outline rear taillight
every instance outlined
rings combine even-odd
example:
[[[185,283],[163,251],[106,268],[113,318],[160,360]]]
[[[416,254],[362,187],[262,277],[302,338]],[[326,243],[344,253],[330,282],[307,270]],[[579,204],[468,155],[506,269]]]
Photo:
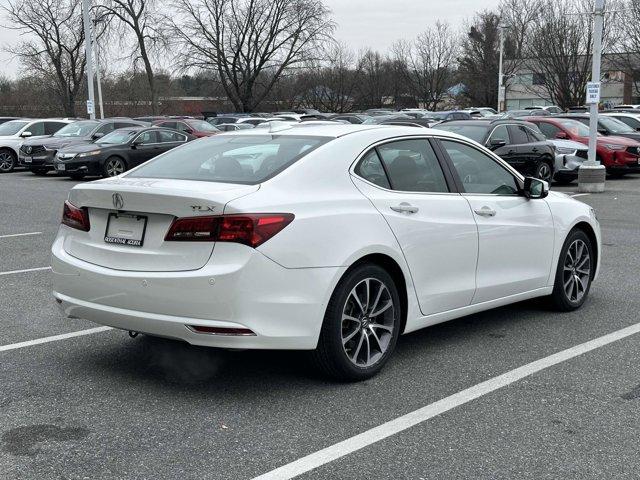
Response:
[[[244,214],[242,215],[231,215],[179,218],[175,219],[165,237],[165,241],[212,241],[240,243],[255,248],[271,238],[286,227],[294,218],[294,214]]]
[[[63,209],[63,214],[61,223],[70,227],[76,229],[88,232],[90,229],[90,224],[88,210],[86,207],[80,208],[76,207],[68,201],[65,201]]]

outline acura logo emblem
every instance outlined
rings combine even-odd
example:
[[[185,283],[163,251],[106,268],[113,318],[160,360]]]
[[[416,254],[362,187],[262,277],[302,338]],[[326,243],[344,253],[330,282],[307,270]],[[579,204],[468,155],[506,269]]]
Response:
[[[122,197],[119,193],[114,193],[112,196],[112,200],[114,208],[118,210],[119,210],[123,209],[124,205],[124,201]]]
[[[27,146],[26,149],[26,153],[30,154],[32,152],[32,148],[31,146]]]

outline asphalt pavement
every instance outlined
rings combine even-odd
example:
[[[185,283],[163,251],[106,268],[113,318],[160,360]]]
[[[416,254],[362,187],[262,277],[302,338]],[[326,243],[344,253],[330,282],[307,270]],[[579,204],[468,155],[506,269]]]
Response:
[[[39,178],[25,172],[0,175],[0,479],[249,479],[265,474],[347,440],[429,406],[518,368],[639,323],[640,176],[608,180],[606,193],[577,197],[595,208],[603,230],[603,268],[586,304],[577,312],[558,315],[537,299],[448,322],[402,337],[393,359],[379,376],[358,384],[332,383],[314,374],[303,352],[225,352],[142,336],[132,339],[124,332],[113,330],[38,344],[17,344],[96,327],[89,322],[63,318],[52,299],[49,254],[67,192],[76,182],[53,176]],[[300,479],[527,479],[640,478],[640,384],[639,335],[632,334],[514,381],[375,442],[366,442],[345,456],[327,457],[315,468],[300,468]],[[576,185],[552,188],[577,194]]]

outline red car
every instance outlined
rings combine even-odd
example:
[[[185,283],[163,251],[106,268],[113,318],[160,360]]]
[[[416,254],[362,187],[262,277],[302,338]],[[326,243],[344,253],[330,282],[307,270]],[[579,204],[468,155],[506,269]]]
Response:
[[[632,139],[615,136],[606,136],[598,135],[596,148],[597,158],[606,168],[608,173],[615,176],[619,176],[629,173],[640,172],[640,143]],[[527,121],[536,124],[545,136],[549,139],[566,139],[589,145],[589,127],[578,121],[564,118],[544,117],[527,117]]]
[[[177,130],[181,132],[189,134],[199,138],[214,135],[221,132],[220,130],[204,120],[194,119],[167,119],[163,120],[153,121],[153,125],[160,126]]]

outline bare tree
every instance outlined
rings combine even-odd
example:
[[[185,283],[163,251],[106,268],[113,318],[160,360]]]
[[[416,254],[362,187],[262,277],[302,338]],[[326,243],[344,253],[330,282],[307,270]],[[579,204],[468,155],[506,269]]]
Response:
[[[629,96],[634,97],[640,96],[640,1],[636,0],[624,0],[615,6],[607,5],[608,10],[619,10],[623,12],[624,17],[613,18],[609,18],[610,24],[618,26],[617,35],[612,40],[614,53],[610,56],[612,64],[623,71],[627,82],[633,87]]]
[[[396,61],[400,63],[399,72],[403,77],[411,93],[429,110],[435,110],[442,101],[448,90],[453,84],[455,65],[458,52],[458,40],[448,24],[437,22],[434,28],[428,29],[419,35],[413,43],[402,39],[393,45],[392,50]]]
[[[158,88],[155,74],[151,59],[152,53],[160,53],[164,51],[167,43],[165,16],[159,11],[157,0],[107,0],[96,7],[96,18],[116,19],[119,26],[129,31],[135,37],[136,43],[130,55],[135,65],[138,60],[142,62],[149,88],[149,95],[153,114],[157,114],[159,110],[158,101]],[[122,45],[128,38],[125,31],[121,28],[116,30]]]
[[[358,83],[356,104],[363,108],[377,108],[381,107],[386,103],[385,98],[392,92],[388,82],[389,78],[389,72],[393,66],[378,52],[369,49],[360,52],[357,63]]]
[[[45,79],[49,79],[53,95],[57,97],[63,110],[67,116],[76,116],[76,101],[81,87],[85,81],[84,31],[82,21],[80,0],[10,0],[4,8],[8,28],[16,30],[30,38],[7,50],[20,59],[21,63],[31,75],[35,74]]]
[[[300,65],[312,58],[318,46],[330,37],[334,29],[334,24],[329,18],[329,11],[320,0],[173,0],[177,14],[172,28],[181,48],[180,59],[185,69],[195,67],[216,72],[226,93],[236,109],[247,112],[253,110],[267,96],[284,72]]]

